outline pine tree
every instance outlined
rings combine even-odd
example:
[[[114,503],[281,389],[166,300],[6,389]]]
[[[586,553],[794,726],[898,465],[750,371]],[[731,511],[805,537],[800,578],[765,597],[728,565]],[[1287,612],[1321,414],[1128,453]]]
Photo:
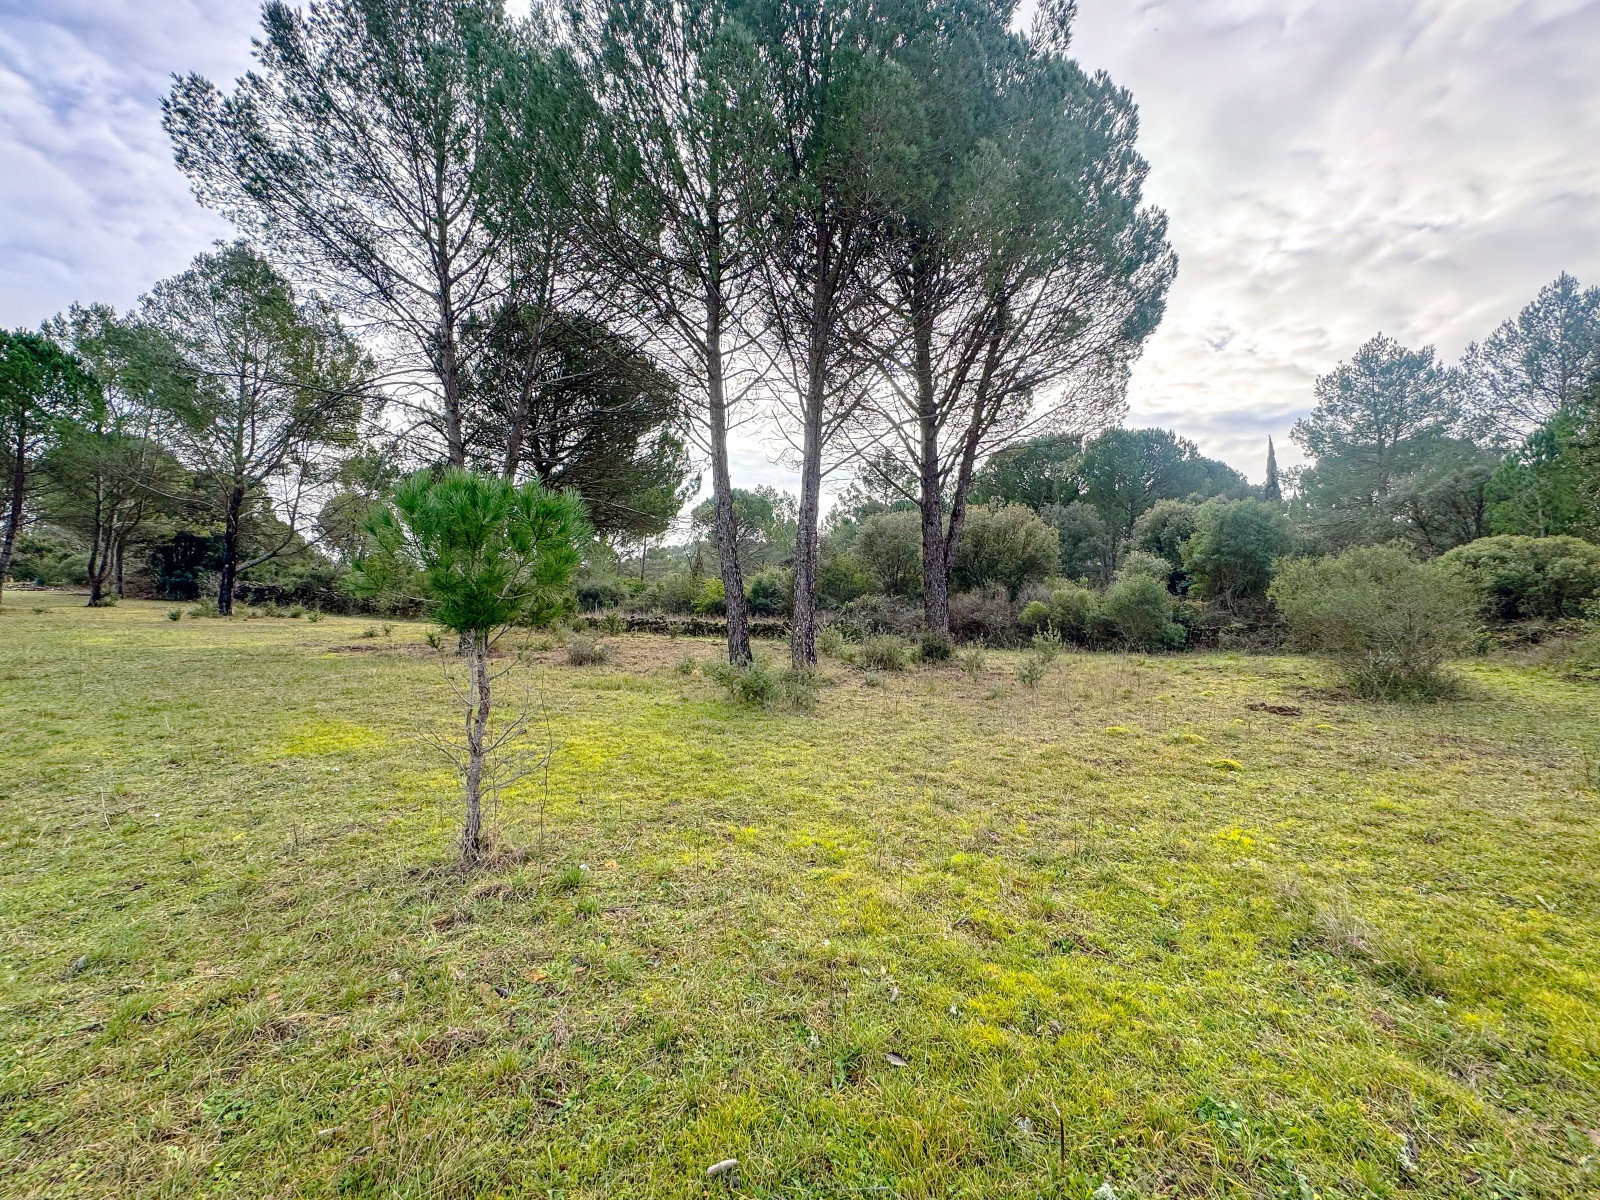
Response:
[[[1273,441],[1269,435],[1265,482],[1262,489],[1261,496],[1264,501],[1271,502],[1281,502],[1283,497],[1278,472]]]

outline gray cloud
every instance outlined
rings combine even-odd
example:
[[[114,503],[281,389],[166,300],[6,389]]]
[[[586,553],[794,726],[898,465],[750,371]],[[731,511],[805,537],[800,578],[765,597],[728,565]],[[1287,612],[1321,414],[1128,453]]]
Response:
[[[1600,282],[1600,2],[1587,0],[1082,0],[1075,52],[1088,67],[1106,69],[1141,104],[1141,145],[1152,164],[1149,197],[1168,210],[1182,264],[1166,320],[1134,373],[1131,421],[1170,424],[1258,477],[1265,433],[1277,433],[1282,455],[1288,426],[1310,403],[1311,383],[1378,330],[1452,356],[1520,307],[1561,270]]]
[[[1170,426],[1259,478],[1265,435],[1274,433],[1287,463],[1287,428],[1310,403],[1311,382],[1379,330],[1452,356],[1518,308],[1562,269],[1600,283],[1600,0],[1082,0],[1075,54],[1131,89],[1142,110],[1142,146],[1152,165],[1149,197],[1168,210],[1182,266],[1165,321],[1133,375],[1131,421]],[[0,0],[0,324],[32,326],[77,298],[124,304],[230,230],[191,201],[159,126],[159,102],[172,72],[197,70],[222,83],[246,69],[258,8],[245,0]],[[743,480],[794,485],[753,437],[738,456]]]

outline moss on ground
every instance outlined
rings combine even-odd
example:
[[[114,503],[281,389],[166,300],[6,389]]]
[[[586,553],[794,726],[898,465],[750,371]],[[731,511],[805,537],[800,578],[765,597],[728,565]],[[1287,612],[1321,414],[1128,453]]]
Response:
[[[1506,660],[1471,665],[1466,699],[1422,708],[1352,702],[1298,657],[1067,655],[1035,690],[1016,685],[1016,656],[874,678],[831,663],[815,715],[738,709],[680,662],[713,643],[622,636],[608,665],[574,669],[557,648],[534,654],[505,683],[543,707],[558,745],[546,792],[537,773],[508,788],[495,815],[500,849],[492,869],[464,879],[449,867],[458,814],[451,765],[418,733],[451,716],[449,694],[418,624],[365,638],[368,620],[168,620],[160,604],[84,610],[74,598],[8,595],[0,619],[0,1191],[9,1196],[689,1197],[727,1191],[705,1167],[737,1156],[739,1194],[775,1197],[1084,1197],[1108,1178],[1119,1196],[1578,1196],[1600,1190],[1600,689]]]

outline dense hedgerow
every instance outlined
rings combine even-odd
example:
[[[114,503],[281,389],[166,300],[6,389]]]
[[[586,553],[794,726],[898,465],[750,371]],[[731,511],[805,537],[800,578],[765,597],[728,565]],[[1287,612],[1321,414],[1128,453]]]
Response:
[[[1483,615],[1496,620],[1574,617],[1580,615],[1588,602],[1600,596],[1600,546],[1572,537],[1532,537],[1507,535],[1480,539],[1443,554],[1440,562],[1470,589]]]

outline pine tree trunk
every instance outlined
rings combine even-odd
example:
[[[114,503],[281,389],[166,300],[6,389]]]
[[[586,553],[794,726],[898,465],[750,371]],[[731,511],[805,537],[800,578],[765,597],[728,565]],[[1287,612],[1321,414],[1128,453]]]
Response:
[[[483,632],[469,634],[469,700],[467,716],[467,737],[468,759],[465,783],[465,821],[461,837],[460,849],[463,866],[476,867],[483,859],[482,832],[482,793],[485,763],[487,731],[491,702],[487,637]]]
[[[919,507],[921,519],[924,613],[925,624],[931,632],[949,634],[949,575],[947,566],[942,487],[940,473],[939,422],[934,390],[932,350],[932,317],[927,312],[925,280],[920,270],[913,276],[911,300],[913,324],[915,386],[917,390],[919,434]]]
[[[807,671],[816,665],[817,603],[817,579],[820,537],[819,528],[823,424],[827,395],[828,341],[832,330],[836,280],[834,276],[833,246],[830,233],[820,225],[813,235],[816,251],[807,342],[806,385],[803,407],[800,495],[794,569],[794,614],[791,638],[791,667]]]
[[[743,590],[742,570],[739,561],[728,452],[727,409],[722,354],[722,335],[719,284],[714,278],[708,290],[706,340],[706,363],[708,394],[708,418],[714,498],[715,529],[720,575],[724,590],[729,661],[737,667],[753,660],[748,611]]]
[[[90,591],[87,605],[92,608],[100,605],[103,592],[103,560],[101,548],[102,542],[98,519],[96,521],[86,573]]]
[[[236,489],[230,496],[225,521],[223,552],[223,560],[220,573],[217,602],[219,614],[223,616],[231,616],[232,612],[239,554],[239,532],[243,503],[243,490]]]
[[[11,567],[16,539],[22,520],[26,479],[26,434],[19,421],[12,476],[11,499],[3,541],[0,541],[0,594],[3,594],[3,583]]]
[[[794,569],[794,616],[791,640],[791,666],[798,670],[808,670],[816,665],[817,604],[817,575],[819,552],[819,519],[820,505],[824,371],[823,348],[814,345],[804,418],[801,471],[801,487]],[[814,342],[821,342],[820,333],[812,338]]]

